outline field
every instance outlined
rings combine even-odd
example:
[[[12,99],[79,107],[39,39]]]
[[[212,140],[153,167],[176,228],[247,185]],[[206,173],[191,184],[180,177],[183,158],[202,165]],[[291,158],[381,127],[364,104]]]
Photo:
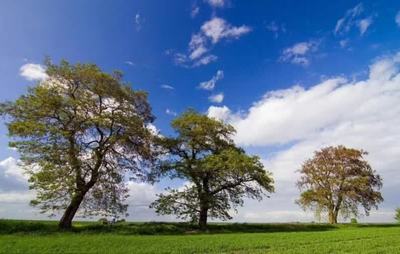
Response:
[[[124,223],[113,225],[102,225],[98,223],[82,222],[75,223],[73,232],[59,232],[56,227],[56,223],[48,221],[22,221],[0,220],[0,253],[4,254],[19,253],[23,254],[36,253],[40,254],[73,253],[184,253],[324,253],[400,253],[400,225],[390,224],[369,225],[365,224],[332,226],[324,224],[211,224],[208,232],[201,232],[195,227],[185,223]]]

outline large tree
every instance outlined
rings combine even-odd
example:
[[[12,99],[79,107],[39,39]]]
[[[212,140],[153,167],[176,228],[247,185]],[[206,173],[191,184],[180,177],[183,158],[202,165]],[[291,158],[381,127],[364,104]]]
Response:
[[[0,109],[2,114],[6,115],[9,134],[13,139],[9,144],[20,152],[22,164],[29,176],[30,187],[36,191],[37,197],[30,203],[40,207],[42,211],[54,213],[60,210],[64,211],[59,223],[59,228],[69,229],[73,219],[78,210],[84,215],[116,215],[126,213],[126,206],[123,202],[127,196],[127,189],[124,183],[127,171],[133,172],[131,176],[139,180],[146,179],[146,169],[152,158],[152,143],[153,135],[148,126],[154,119],[145,92],[133,90],[128,83],[123,82],[121,73],[117,72],[110,74],[104,73],[95,64],[80,64],[72,65],[63,60],[59,65],[53,64],[48,60],[46,64],[48,78],[30,88],[27,93],[15,101],[2,103]]]
[[[296,202],[304,208],[309,208],[314,209],[317,214],[327,213],[330,224],[336,224],[339,213],[346,217],[352,214],[355,216],[359,216],[359,207],[363,208],[367,216],[372,208],[377,208],[378,204],[384,200],[379,190],[382,186],[382,181],[380,176],[375,172],[364,158],[367,152],[342,146],[336,147],[327,147],[315,152],[314,157],[306,161],[302,166],[300,171],[301,175],[298,185],[302,192],[300,199]]]
[[[261,200],[265,193],[273,191],[273,181],[270,174],[264,168],[258,157],[246,155],[243,150],[236,147],[231,137],[234,133],[234,127],[193,111],[188,111],[173,121],[172,126],[177,133],[177,138],[161,138],[160,144],[166,153],[165,157],[160,166],[160,172],[173,178],[181,178],[189,183],[181,189],[167,189],[167,193],[158,195],[158,199],[151,205],[160,214],[175,214],[178,218],[189,219],[199,223],[200,228],[206,228],[208,217],[225,220],[231,218],[229,211],[243,204],[243,198],[246,197]]]

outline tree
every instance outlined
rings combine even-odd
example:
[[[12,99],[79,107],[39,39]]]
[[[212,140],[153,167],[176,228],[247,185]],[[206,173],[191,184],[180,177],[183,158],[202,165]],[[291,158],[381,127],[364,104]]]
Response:
[[[126,206],[123,202],[128,195],[124,180],[127,171],[133,172],[135,180],[146,180],[146,166],[152,161],[153,155],[151,150],[153,135],[148,126],[154,120],[145,92],[132,90],[129,85],[122,81],[122,74],[118,72],[110,74],[104,73],[95,64],[80,64],[72,65],[63,60],[59,65],[52,64],[49,59],[46,63],[48,79],[29,89],[26,95],[19,97],[16,101],[1,103],[0,112],[7,117],[9,134],[13,139],[9,146],[17,148],[20,153],[23,166],[29,176],[30,188],[36,190],[37,196],[30,204],[40,207],[42,212],[54,212],[64,210],[58,227],[65,229],[70,228],[73,219],[78,210],[84,215],[110,215],[125,214]]]
[[[232,219],[228,211],[242,205],[244,197],[261,200],[264,194],[273,191],[273,181],[270,173],[265,170],[258,157],[245,155],[244,151],[235,146],[231,137],[234,133],[234,128],[231,126],[192,111],[188,111],[173,121],[172,126],[178,134],[176,138],[161,138],[160,143],[166,153],[166,157],[160,164],[160,174],[168,175],[172,178],[178,178],[186,180],[190,183],[180,189],[167,189],[167,193],[158,195],[158,199],[151,205],[160,214],[175,214],[178,218],[189,219],[198,223],[201,229],[205,229],[208,217],[225,220]]]
[[[400,224],[400,208],[397,208],[395,211],[395,218]]]
[[[364,158],[367,152],[342,146],[335,147],[327,147],[316,152],[313,158],[306,161],[302,166],[300,171],[301,175],[298,185],[302,192],[300,199],[296,202],[305,209],[310,208],[315,210],[317,214],[326,213],[328,214],[329,223],[336,224],[339,212],[345,217],[349,217],[352,213],[356,218],[359,214],[358,207],[363,206],[366,215],[369,215],[371,208],[378,208],[378,204],[383,201],[381,194],[378,190],[382,187],[382,181],[380,176],[375,172]]]

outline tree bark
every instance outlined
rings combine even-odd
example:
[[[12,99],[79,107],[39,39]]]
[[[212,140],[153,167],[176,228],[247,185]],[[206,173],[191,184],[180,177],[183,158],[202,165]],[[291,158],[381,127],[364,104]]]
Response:
[[[65,211],[61,219],[60,220],[58,225],[60,229],[67,230],[71,229],[72,225],[72,221],[80,205],[81,204],[86,193],[87,192],[83,191],[78,193],[72,198],[72,199],[69,205]]]
[[[208,210],[207,206],[201,205],[200,209],[199,222],[199,226],[201,230],[205,230],[207,227]]]
[[[337,216],[339,215],[332,210],[331,209],[328,213],[328,217],[330,225],[331,224],[337,224]]]

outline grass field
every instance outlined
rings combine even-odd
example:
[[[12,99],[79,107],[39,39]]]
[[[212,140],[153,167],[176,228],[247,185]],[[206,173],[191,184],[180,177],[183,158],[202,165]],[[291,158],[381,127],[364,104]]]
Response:
[[[200,232],[193,226],[183,223],[123,223],[112,226],[86,222],[76,223],[72,232],[58,232],[55,222],[13,221],[9,220],[0,220],[0,253],[4,254],[17,253],[25,254],[34,253],[42,254],[71,253],[187,253],[400,253],[400,225],[391,224],[371,225],[360,224],[356,225],[343,225],[333,226],[321,224],[211,224],[208,232],[204,233]]]

